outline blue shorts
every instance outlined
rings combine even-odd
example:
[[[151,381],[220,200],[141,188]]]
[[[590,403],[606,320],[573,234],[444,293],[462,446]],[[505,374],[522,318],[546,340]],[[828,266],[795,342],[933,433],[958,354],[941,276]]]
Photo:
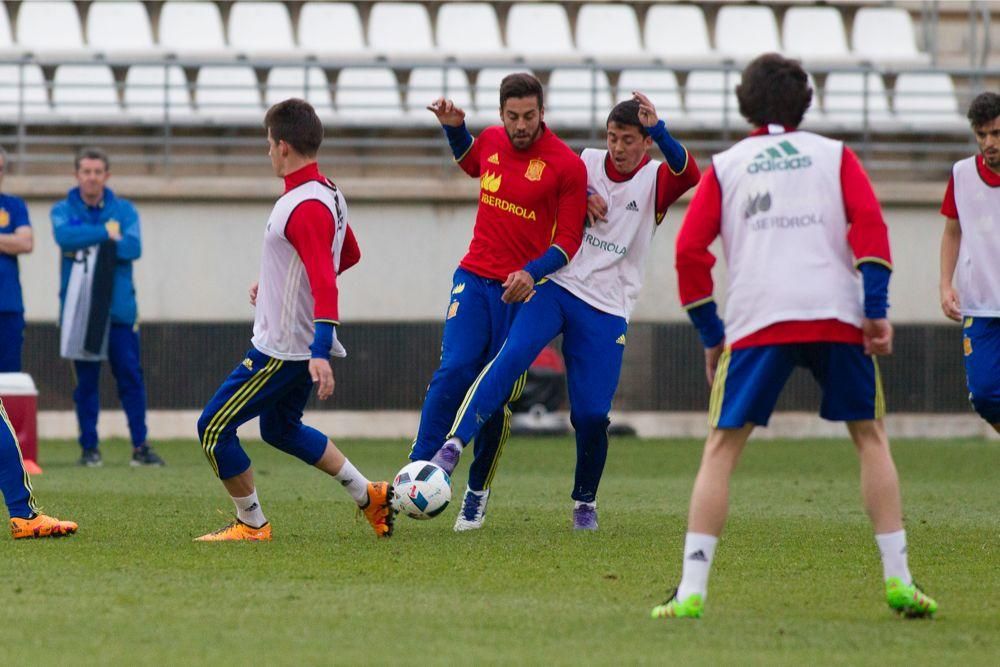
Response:
[[[991,424],[1000,424],[1000,318],[978,317],[965,317],[963,329],[963,348],[969,398],[976,412]]]
[[[833,421],[853,421],[877,419],[885,415],[885,404],[878,364],[875,357],[865,355],[860,344],[817,342],[758,346],[733,350],[727,348],[720,359],[711,394],[708,423],[714,428],[737,429],[749,423],[766,426],[782,389],[796,366],[806,367],[820,385],[822,393],[820,417]]]

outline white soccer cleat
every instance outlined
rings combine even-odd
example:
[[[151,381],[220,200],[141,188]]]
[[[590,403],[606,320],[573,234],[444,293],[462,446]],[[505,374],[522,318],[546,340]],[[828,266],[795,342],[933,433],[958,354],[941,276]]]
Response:
[[[490,491],[486,490],[477,492],[467,488],[463,498],[462,506],[453,528],[457,532],[461,532],[480,529],[483,525]]]

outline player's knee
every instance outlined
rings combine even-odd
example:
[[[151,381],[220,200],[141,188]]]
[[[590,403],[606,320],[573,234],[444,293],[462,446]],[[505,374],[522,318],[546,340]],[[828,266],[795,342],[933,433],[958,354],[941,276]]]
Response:
[[[970,394],[970,399],[975,410],[984,420],[991,424],[995,424],[1000,423],[1000,397],[993,395],[980,397],[974,394]]]
[[[205,435],[215,414],[214,412],[210,412],[206,409],[200,416],[197,422],[197,428],[200,442],[204,443],[205,439]]]
[[[260,418],[259,422],[261,438],[269,444],[281,448],[287,438],[289,430],[287,424],[279,418],[265,413]]]
[[[607,413],[594,411],[571,411],[571,422],[575,430],[582,433],[588,433],[606,431],[610,423]]]

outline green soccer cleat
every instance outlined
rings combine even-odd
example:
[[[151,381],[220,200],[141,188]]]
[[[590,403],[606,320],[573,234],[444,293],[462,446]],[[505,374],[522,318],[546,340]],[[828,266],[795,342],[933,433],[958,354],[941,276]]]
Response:
[[[682,601],[677,599],[677,589],[674,589],[669,598],[663,603],[653,608],[651,615],[652,618],[701,618],[704,604],[702,595],[695,593],[690,595]]]
[[[933,617],[938,607],[937,602],[921,591],[916,582],[906,585],[898,577],[890,577],[886,582],[886,596],[889,607],[898,614],[910,618],[916,618]]]

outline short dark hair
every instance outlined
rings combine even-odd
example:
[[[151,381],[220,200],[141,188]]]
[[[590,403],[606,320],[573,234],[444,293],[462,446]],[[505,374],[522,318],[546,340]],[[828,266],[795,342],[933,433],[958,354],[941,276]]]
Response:
[[[631,99],[619,103],[612,109],[607,118],[606,125],[613,123],[626,126],[632,126],[637,127],[643,137],[649,136],[647,128],[641,122],[638,114],[640,105],[637,100]]]
[[[300,98],[290,98],[271,106],[266,113],[264,124],[274,142],[285,141],[297,152],[306,157],[315,157],[323,140],[323,125],[311,104]]]
[[[95,147],[86,147],[79,150],[75,157],[74,164],[75,170],[79,171],[82,160],[91,159],[101,160],[107,172],[110,168],[110,163],[107,153],[102,149]]]
[[[741,81],[736,90],[740,113],[753,125],[762,126],[773,123],[791,127],[798,127],[811,103],[813,92],[809,85],[808,76],[799,61],[786,58],[776,53],[766,53],[752,60],[742,72]]]
[[[539,79],[528,73],[515,73],[507,75],[501,82],[500,89],[500,106],[502,109],[508,98],[520,98],[534,96],[537,98],[539,109],[544,109],[544,102],[543,89]]]
[[[975,128],[991,122],[998,117],[1000,117],[1000,95],[990,92],[983,92],[973,99],[968,110],[967,117],[972,127]]]

